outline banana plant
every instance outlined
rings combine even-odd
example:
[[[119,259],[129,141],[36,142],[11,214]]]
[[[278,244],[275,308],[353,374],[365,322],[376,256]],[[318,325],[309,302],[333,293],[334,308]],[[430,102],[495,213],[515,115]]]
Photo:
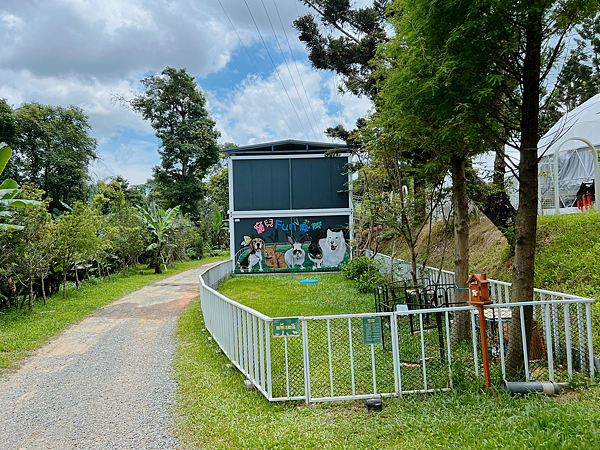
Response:
[[[155,273],[161,273],[161,262],[167,271],[166,263],[164,257],[164,251],[168,246],[168,231],[172,229],[175,220],[180,209],[180,205],[165,210],[152,202],[145,208],[139,205],[137,206],[140,216],[150,231],[152,236],[152,241],[145,250],[151,252],[155,255],[155,260],[152,265],[155,269]]]
[[[21,191],[15,181],[10,179],[5,179],[0,185],[0,231],[15,230],[20,230],[24,227],[8,223],[13,215],[11,208],[22,208],[42,205],[40,201],[17,198]],[[0,143],[0,175],[2,174],[12,154],[12,149],[4,143]]]

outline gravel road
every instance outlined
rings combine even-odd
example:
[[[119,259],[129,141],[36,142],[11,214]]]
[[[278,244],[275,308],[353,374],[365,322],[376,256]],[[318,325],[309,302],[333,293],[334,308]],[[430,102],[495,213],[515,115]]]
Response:
[[[198,294],[198,276],[207,266],[203,266],[179,274],[146,287],[106,306],[70,328],[28,360],[20,370],[0,382],[0,449],[180,449],[180,445],[168,430],[170,421],[169,406],[174,400],[175,384],[169,374],[174,348],[173,333],[178,315]]]

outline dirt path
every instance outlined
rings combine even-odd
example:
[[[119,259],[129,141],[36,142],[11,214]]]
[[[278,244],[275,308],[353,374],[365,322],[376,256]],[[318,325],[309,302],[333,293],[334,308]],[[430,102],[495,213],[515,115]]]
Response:
[[[0,449],[176,449],[181,447],[167,429],[170,419],[168,409],[174,398],[175,385],[169,374],[170,364],[174,351],[173,331],[179,314],[198,294],[198,276],[207,266],[203,266],[179,274],[146,287],[104,307],[78,324],[69,328],[32,358],[16,373],[0,383]]]

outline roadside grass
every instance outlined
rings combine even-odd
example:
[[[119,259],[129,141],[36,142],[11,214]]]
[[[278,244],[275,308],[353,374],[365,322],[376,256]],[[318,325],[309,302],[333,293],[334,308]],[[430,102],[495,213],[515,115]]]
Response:
[[[174,364],[174,375],[178,383],[175,432],[188,446],[198,448],[351,449],[513,449],[600,449],[600,386],[582,382],[581,388],[568,389],[557,397],[534,395],[512,397],[496,389],[484,392],[467,381],[451,392],[428,395],[407,395],[401,398],[384,399],[384,410],[370,413],[360,401],[310,404],[299,402],[269,403],[259,392],[244,390],[244,376],[236,369],[226,369],[228,360],[218,349],[204,328],[200,302],[196,299],[181,315],[177,330],[178,349]],[[223,294],[272,317],[368,312],[374,309],[372,294],[360,294],[338,274],[306,274],[302,276],[233,277],[223,282],[219,290]],[[536,287],[600,298],[600,215],[592,212],[587,214],[540,218],[536,259]],[[489,254],[482,260],[494,278],[510,279],[510,259],[497,242],[482,235],[477,251]],[[594,336],[596,349],[600,348],[600,303],[594,306]],[[298,281],[303,278],[320,279],[317,285],[303,285]]]
[[[46,307],[41,299],[35,302],[33,312],[29,312],[26,305],[23,310],[13,309],[0,311],[0,375],[19,369],[23,359],[42,346],[64,329],[82,319],[100,307],[118,299],[147,285],[200,265],[227,258],[224,254],[223,256],[178,262],[162,274],[146,273],[142,276],[139,271],[146,266],[140,266],[135,270],[128,270],[125,275],[113,274],[112,281],[95,279],[82,281],[79,292],[75,288],[74,283],[68,283],[66,299],[62,299],[62,291],[48,298]]]
[[[370,412],[358,401],[306,405],[301,402],[268,403],[259,392],[246,392],[243,382],[244,378],[236,369],[226,369],[227,359],[205,332],[198,298],[180,316],[176,333],[178,345],[173,372],[178,385],[174,431],[189,447],[220,449],[427,449],[435,448],[448,449],[554,449],[558,448],[579,449],[600,448],[600,390],[596,385],[584,390],[570,390],[558,397],[535,395],[511,397],[495,390],[484,394],[474,387],[442,394],[405,396],[397,399],[384,399],[384,409],[380,412]],[[297,312],[306,314],[300,307]]]
[[[257,275],[233,276],[222,282],[219,288],[219,292],[236,301],[271,317],[304,316],[336,314],[368,313],[375,310],[373,293],[362,293],[357,290],[352,283],[345,279],[341,273],[312,273],[310,274],[286,274],[266,276]],[[320,280],[315,284],[302,284],[301,280],[312,279]]]

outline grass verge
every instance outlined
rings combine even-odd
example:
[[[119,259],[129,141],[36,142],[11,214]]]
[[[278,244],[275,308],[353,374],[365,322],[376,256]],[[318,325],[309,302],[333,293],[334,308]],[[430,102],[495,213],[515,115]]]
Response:
[[[535,395],[511,397],[495,390],[485,395],[476,390],[457,391],[429,396],[407,396],[396,399],[385,399],[383,412],[369,412],[359,401],[305,405],[301,402],[269,403],[259,392],[245,392],[242,375],[236,369],[226,369],[227,358],[216,350],[216,343],[208,341],[209,333],[200,331],[204,328],[199,300],[195,300],[180,316],[177,331],[178,348],[174,363],[174,375],[178,384],[175,432],[190,448],[235,449],[463,449],[554,449],[558,448],[581,449],[600,448],[600,389],[595,387],[582,391],[570,391],[555,398]]]
[[[41,300],[35,303],[33,312],[29,312],[26,307],[22,310],[14,309],[0,311],[0,375],[18,369],[23,359],[42,346],[67,327],[79,321],[100,307],[120,298],[147,285],[189,269],[214,261],[227,258],[227,255],[199,260],[191,260],[177,263],[166,272],[159,274],[147,273],[141,276],[139,271],[129,270],[124,277],[120,274],[113,275],[112,282],[93,279],[82,282],[80,290],[76,290],[74,284],[68,284],[66,298],[62,299],[62,291],[48,298],[46,307]]]

